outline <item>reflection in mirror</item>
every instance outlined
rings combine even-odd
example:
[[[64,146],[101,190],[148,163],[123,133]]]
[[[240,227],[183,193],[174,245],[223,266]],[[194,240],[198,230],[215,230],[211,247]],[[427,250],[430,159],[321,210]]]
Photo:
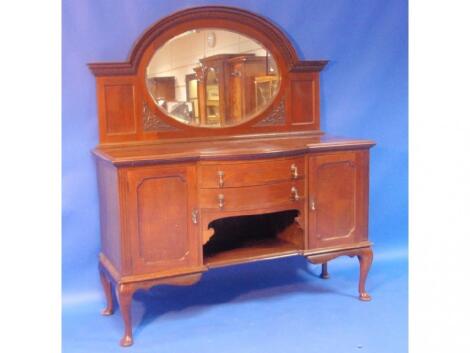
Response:
[[[150,60],[146,74],[148,91],[159,108],[173,118],[188,125],[206,127],[223,127],[237,125],[251,119],[269,106],[277,94],[280,86],[280,77],[276,63],[269,51],[256,41],[238,33],[220,29],[198,29],[185,32],[171,39],[158,49]]]

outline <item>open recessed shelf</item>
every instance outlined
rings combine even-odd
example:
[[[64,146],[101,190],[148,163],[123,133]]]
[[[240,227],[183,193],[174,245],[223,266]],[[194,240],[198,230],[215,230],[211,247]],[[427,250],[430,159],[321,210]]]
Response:
[[[214,234],[208,242],[203,246],[204,264],[210,267],[215,267],[275,257],[294,255],[303,248],[304,240],[304,232],[295,220],[298,215],[297,209],[267,214],[232,217],[218,219],[210,223],[209,227],[214,229]]]

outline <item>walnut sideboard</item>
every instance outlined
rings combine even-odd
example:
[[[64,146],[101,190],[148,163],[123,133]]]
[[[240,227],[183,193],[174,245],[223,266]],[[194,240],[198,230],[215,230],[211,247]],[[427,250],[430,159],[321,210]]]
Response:
[[[92,151],[96,157],[100,198],[101,250],[99,257],[100,276],[107,302],[103,314],[111,315],[114,308],[112,291],[115,287],[125,328],[121,346],[132,345],[131,303],[134,292],[161,284],[190,285],[198,281],[203,273],[212,268],[297,255],[323,267],[321,277],[328,278],[327,262],[339,256],[358,256],[360,266],[359,300],[371,300],[365,289],[365,281],[372,262],[372,251],[368,236],[369,149],[374,145],[373,141],[331,137],[320,130],[319,73],[328,62],[300,60],[285,34],[269,21],[248,11],[229,7],[212,6],[192,8],[178,12],[155,23],[136,42],[127,61],[122,63],[94,63],[88,65],[96,77],[100,144]]]

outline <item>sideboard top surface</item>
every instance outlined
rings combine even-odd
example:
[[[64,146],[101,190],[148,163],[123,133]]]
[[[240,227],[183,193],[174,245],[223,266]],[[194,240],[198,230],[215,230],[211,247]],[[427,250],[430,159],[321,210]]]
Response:
[[[372,140],[353,139],[323,135],[278,136],[248,139],[240,138],[217,140],[193,141],[177,141],[170,143],[127,146],[99,146],[93,152],[96,157],[118,166],[128,166],[170,162],[178,162],[204,160],[217,160],[238,159],[242,158],[249,159],[278,157],[306,153],[312,151],[330,151],[355,148],[370,148],[376,144]]]

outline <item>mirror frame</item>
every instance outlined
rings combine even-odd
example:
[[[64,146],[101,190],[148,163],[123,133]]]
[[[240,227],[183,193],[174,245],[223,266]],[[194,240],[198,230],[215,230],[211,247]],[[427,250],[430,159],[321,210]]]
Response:
[[[202,6],[179,11],[160,20],[148,28],[136,42],[126,62],[112,63],[92,63],[88,65],[97,78],[100,131],[100,142],[107,143],[141,141],[153,141],[161,139],[220,136],[234,136],[297,131],[317,131],[321,133],[319,129],[319,83],[318,74],[328,62],[323,60],[313,61],[299,60],[296,51],[285,34],[270,21],[254,13],[237,8],[222,6]],[[156,50],[173,37],[184,32],[198,28],[218,28],[236,32],[257,41],[271,53],[278,67],[280,86],[277,95],[265,109],[248,120],[236,125],[218,128],[193,126],[178,121],[157,107],[146,86],[146,69]],[[128,117],[122,118],[113,111],[111,118],[106,104],[107,96],[106,88],[110,85],[127,86],[125,92],[116,90],[110,93],[117,96],[113,99],[131,99],[133,106],[127,112]],[[150,131],[144,128],[143,116],[147,114],[156,117],[164,128]],[[108,128],[107,123],[115,117],[125,120],[125,126],[116,133]],[[279,115],[283,115],[281,123],[264,124],[274,116],[279,120]]]
[[[154,114],[167,123],[182,130],[190,129],[224,131],[255,124],[268,115],[278,105],[285,94],[287,75],[290,68],[297,59],[295,51],[283,33],[263,18],[243,10],[221,7],[216,7],[209,10],[198,8],[181,11],[163,19],[148,29],[135,45],[130,57],[131,62],[138,61],[137,74],[147,104]],[[178,35],[190,30],[206,28],[215,28],[239,33],[260,43],[271,53],[278,67],[280,82],[280,88],[273,100],[261,111],[242,123],[232,126],[213,128],[215,127],[193,126],[178,121],[157,107],[146,87],[146,69],[155,52],[169,40]]]

